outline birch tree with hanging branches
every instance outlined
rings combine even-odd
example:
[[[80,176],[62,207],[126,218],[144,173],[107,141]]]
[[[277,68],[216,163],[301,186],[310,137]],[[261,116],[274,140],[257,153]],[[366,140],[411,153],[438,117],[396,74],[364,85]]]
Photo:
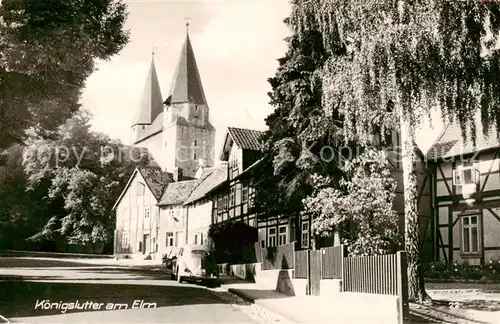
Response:
[[[309,29],[321,30],[326,51],[331,55],[321,70],[323,85],[323,108],[327,114],[340,113],[344,121],[343,130],[345,139],[367,142],[376,126],[383,132],[387,129],[395,129],[401,134],[401,155],[404,179],[405,223],[405,249],[407,254],[409,298],[413,301],[422,302],[429,299],[425,291],[419,256],[419,221],[417,209],[417,183],[415,167],[415,132],[426,117],[430,117],[431,110],[437,107],[441,110],[443,122],[456,122],[460,125],[463,139],[469,133],[473,144],[476,139],[476,125],[469,122],[476,113],[480,112],[485,135],[492,128],[500,129],[500,50],[500,6],[499,1],[379,0],[347,1],[341,0],[294,0],[291,19],[298,35],[306,35]],[[338,47],[345,48],[345,53],[339,55]]]

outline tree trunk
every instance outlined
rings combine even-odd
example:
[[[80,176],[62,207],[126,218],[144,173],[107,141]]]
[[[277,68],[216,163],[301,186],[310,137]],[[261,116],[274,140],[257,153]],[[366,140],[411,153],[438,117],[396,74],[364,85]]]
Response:
[[[414,124],[411,117],[404,114],[402,105],[398,104],[398,113],[400,118],[402,150],[401,155],[402,161],[404,192],[404,208],[405,216],[404,220],[405,228],[404,238],[407,257],[408,295],[410,301],[419,302],[428,302],[430,298],[425,291],[424,281],[420,259],[420,222],[418,212],[418,201],[417,176],[415,166],[415,144],[414,140],[415,134]]]

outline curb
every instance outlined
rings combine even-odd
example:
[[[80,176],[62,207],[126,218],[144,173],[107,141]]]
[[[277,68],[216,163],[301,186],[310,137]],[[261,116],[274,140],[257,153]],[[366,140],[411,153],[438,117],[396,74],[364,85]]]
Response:
[[[232,288],[228,288],[228,292],[241,298],[250,303],[255,304],[256,304],[255,299],[236,289]]]
[[[300,323],[295,320],[287,315],[281,312],[277,311],[271,307],[270,307],[264,303],[259,302],[259,300],[249,296],[246,294],[242,292],[237,289],[232,288],[228,288],[227,291],[228,292],[234,295],[239,297],[248,302],[259,306],[278,317],[278,318],[283,319],[284,322],[289,323]]]

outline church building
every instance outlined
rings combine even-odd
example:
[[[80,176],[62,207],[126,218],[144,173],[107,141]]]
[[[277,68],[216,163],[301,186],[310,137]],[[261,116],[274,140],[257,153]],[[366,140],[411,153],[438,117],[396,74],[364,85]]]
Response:
[[[197,169],[200,159],[209,167],[214,165],[215,149],[215,129],[210,122],[209,109],[203,88],[194,53],[188,33],[186,33],[186,37],[166,100],[162,96],[153,57],[140,104],[131,129],[133,145],[147,148],[155,161],[165,171],[177,173],[181,172],[183,177],[193,177]]]
[[[132,143],[134,147],[145,148],[156,166],[136,169],[114,206],[116,213],[116,223],[114,249],[115,257],[141,257],[150,256],[156,259],[173,246],[178,246],[189,242],[187,218],[188,207],[182,205],[190,196],[192,191],[199,195],[204,195],[201,191],[208,190],[226,179],[218,175],[226,174],[227,164],[215,165],[215,130],[210,121],[210,112],[204,92],[193,49],[188,32],[186,36],[167,96],[162,96],[160,86],[153,56],[141,100],[131,127]],[[208,224],[197,224],[197,231],[201,233],[192,239],[197,240],[207,232],[211,217],[207,217]]]

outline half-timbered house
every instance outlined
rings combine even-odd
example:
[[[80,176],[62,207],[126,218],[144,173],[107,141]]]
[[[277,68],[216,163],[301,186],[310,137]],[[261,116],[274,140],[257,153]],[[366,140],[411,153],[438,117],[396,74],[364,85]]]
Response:
[[[228,161],[228,179],[206,193],[206,198],[213,201],[212,221],[213,225],[231,220],[241,220],[251,226],[258,228],[260,246],[277,246],[293,242],[298,242],[297,248],[306,249],[311,248],[311,217],[304,215],[299,218],[279,217],[279,215],[262,215],[266,212],[257,213],[255,207],[255,190],[254,185],[257,175],[250,171],[262,161],[260,137],[264,134],[259,131],[231,127],[227,130],[220,158],[223,161]],[[417,149],[417,153],[418,206],[421,228],[421,235],[425,259],[430,261],[432,257],[432,237],[429,224],[431,206],[431,174],[425,166],[424,157],[421,151]],[[384,144],[387,150],[390,162],[393,168],[393,176],[397,182],[396,195],[394,203],[394,208],[400,216],[400,231],[404,232],[404,193],[402,169],[399,151],[400,145],[399,138],[395,132],[386,138]],[[373,144],[381,146],[380,136],[375,136]],[[339,244],[339,239],[337,235],[337,240],[328,244]]]
[[[433,187],[434,195],[433,212],[434,216],[432,224],[434,236],[435,259],[449,263],[466,261],[470,264],[477,265],[492,260],[500,259],[500,147],[493,130],[488,136],[482,136],[482,127],[480,121],[476,121],[477,127],[477,139],[475,148],[470,139],[462,140],[460,127],[455,124],[447,125],[427,154],[427,160],[433,171]]]

